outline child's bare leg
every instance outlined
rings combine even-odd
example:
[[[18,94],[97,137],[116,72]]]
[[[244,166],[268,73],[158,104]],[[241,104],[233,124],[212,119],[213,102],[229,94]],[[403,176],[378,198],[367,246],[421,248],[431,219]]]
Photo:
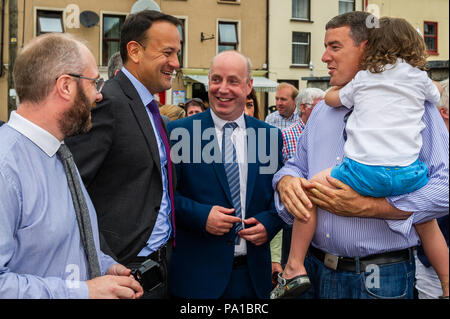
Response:
[[[303,275],[307,274],[304,264],[305,257],[310,243],[314,234],[317,222],[316,209],[314,206],[309,212],[311,217],[307,223],[305,223],[296,218],[294,221],[291,242],[290,250],[288,260],[282,275],[283,278],[290,279],[299,275]]]
[[[421,239],[424,251],[427,257],[440,279],[443,291],[443,296],[449,296],[449,251],[444,237],[435,219],[432,220],[424,223],[415,224],[415,228]]]
[[[307,223],[304,223],[297,219],[294,220],[291,242],[291,245],[288,260],[283,273],[282,277],[289,279],[299,275],[303,275],[307,274],[304,264],[305,257],[316,228],[317,220],[317,209],[315,204],[312,209],[308,210],[311,216]],[[326,179],[326,176],[330,174],[331,169],[327,169],[314,176],[310,181],[315,181],[332,187]]]

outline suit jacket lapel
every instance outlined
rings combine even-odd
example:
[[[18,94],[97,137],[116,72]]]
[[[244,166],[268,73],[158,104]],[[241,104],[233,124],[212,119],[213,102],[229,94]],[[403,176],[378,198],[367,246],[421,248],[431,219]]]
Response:
[[[230,191],[223,163],[214,161],[213,160],[212,164],[218,181],[223,189],[230,204],[232,204],[232,200]],[[210,114],[211,110],[209,109],[202,113],[202,133],[206,129],[211,128],[215,129],[214,123]],[[212,140],[202,140],[202,151],[206,145],[212,142]],[[215,132],[213,138],[217,143],[218,141],[217,134],[216,136]]]
[[[122,71],[119,71],[115,78],[118,81],[124,92],[130,100],[129,105],[144,136],[151,153],[153,159],[160,174],[161,174],[161,170],[160,157],[154,130],[152,126],[146,110],[134,86]]]
[[[252,196],[256,179],[258,167],[258,160],[252,163],[248,161],[249,157],[247,154],[247,159],[248,163],[247,168],[247,178],[246,201],[246,213],[250,204],[250,200]],[[255,159],[258,155],[258,138],[257,133],[258,131],[253,119],[245,115],[245,118],[247,133],[250,128],[254,130],[256,134],[256,141],[249,141],[248,134],[247,135],[247,153],[249,149],[249,142],[256,142],[255,149],[256,150]],[[247,218],[250,217],[246,215]]]

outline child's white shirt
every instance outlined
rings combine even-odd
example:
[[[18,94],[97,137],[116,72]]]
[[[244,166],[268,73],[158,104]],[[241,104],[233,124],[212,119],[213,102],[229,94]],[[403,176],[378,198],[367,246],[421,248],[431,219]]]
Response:
[[[418,158],[422,143],[421,131],[426,127],[422,121],[425,100],[429,101],[434,107],[440,98],[439,91],[428,76],[426,72],[414,67],[398,58],[396,65],[387,65],[382,73],[372,73],[366,70],[358,72],[352,81],[340,90],[340,99],[343,105],[349,108],[354,106],[354,110],[348,119],[346,126],[347,140],[344,147],[344,156],[366,165],[393,166],[407,166],[412,163]]]

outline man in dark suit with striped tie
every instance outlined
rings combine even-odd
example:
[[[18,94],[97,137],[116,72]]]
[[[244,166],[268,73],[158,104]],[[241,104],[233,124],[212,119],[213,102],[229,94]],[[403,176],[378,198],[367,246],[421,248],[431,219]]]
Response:
[[[138,268],[141,264],[157,266],[150,272],[146,272],[144,284],[144,298],[168,298],[167,281],[167,265],[175,232],[174,226],[173,193],[175,178],[169,152],[169,144],[165,127],[162,122],[154,95],[171,88],[172,73],[179,67],[177,54],[180,49],[179,20],[171,16],[155,11],[145,10],[128,16],[121,30],[120,49],[123,67],[112,80],[107,81],[103,90],[103,99],[92,111],[92,128],[90,132],[72,138],[67,141],[98,214],[98,221],[102,239],[102,248],[114,258],[130,268]]]
[[[171,295],[182,298],[268,298],[271,287],[271,265],[269,241],[281,228],[282,223],[275,211],[271,183],[273,175],[282,164],[282,139],[280,130],[244,114],[246,99],[252,88],[251,68],[250,61],[243,55],[235,51],[225,51],[214,57],[209,74],[209,101],[211,108],[206,111],[190,117],[169,123],[168,128],[171,133],[172,155],[178,178],[175,199],[177,238],[169,268],[171,275],[169,283]]]

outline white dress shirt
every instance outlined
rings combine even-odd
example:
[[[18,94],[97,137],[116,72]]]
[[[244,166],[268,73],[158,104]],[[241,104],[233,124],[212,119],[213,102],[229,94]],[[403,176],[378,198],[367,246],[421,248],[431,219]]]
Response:
[[[246,126],[243,112],[239,118],[234,121],[227,121],[219,118],[212,109],[211,115],[214,123],[220,151],[222,150],[223,126],[229,122],[234,122],[238,125],[231,136],[232,142],[236,150],[236,155],[239,167],[240,188],[241,206],[242,220],[245,220],[246,204],[246,197],[247,179],[248,167],[247,154]],[[246,255],[247,252],[246,247],[246,241],[241,239],[239,245],[235,245],[235,256],[240,255]]]

